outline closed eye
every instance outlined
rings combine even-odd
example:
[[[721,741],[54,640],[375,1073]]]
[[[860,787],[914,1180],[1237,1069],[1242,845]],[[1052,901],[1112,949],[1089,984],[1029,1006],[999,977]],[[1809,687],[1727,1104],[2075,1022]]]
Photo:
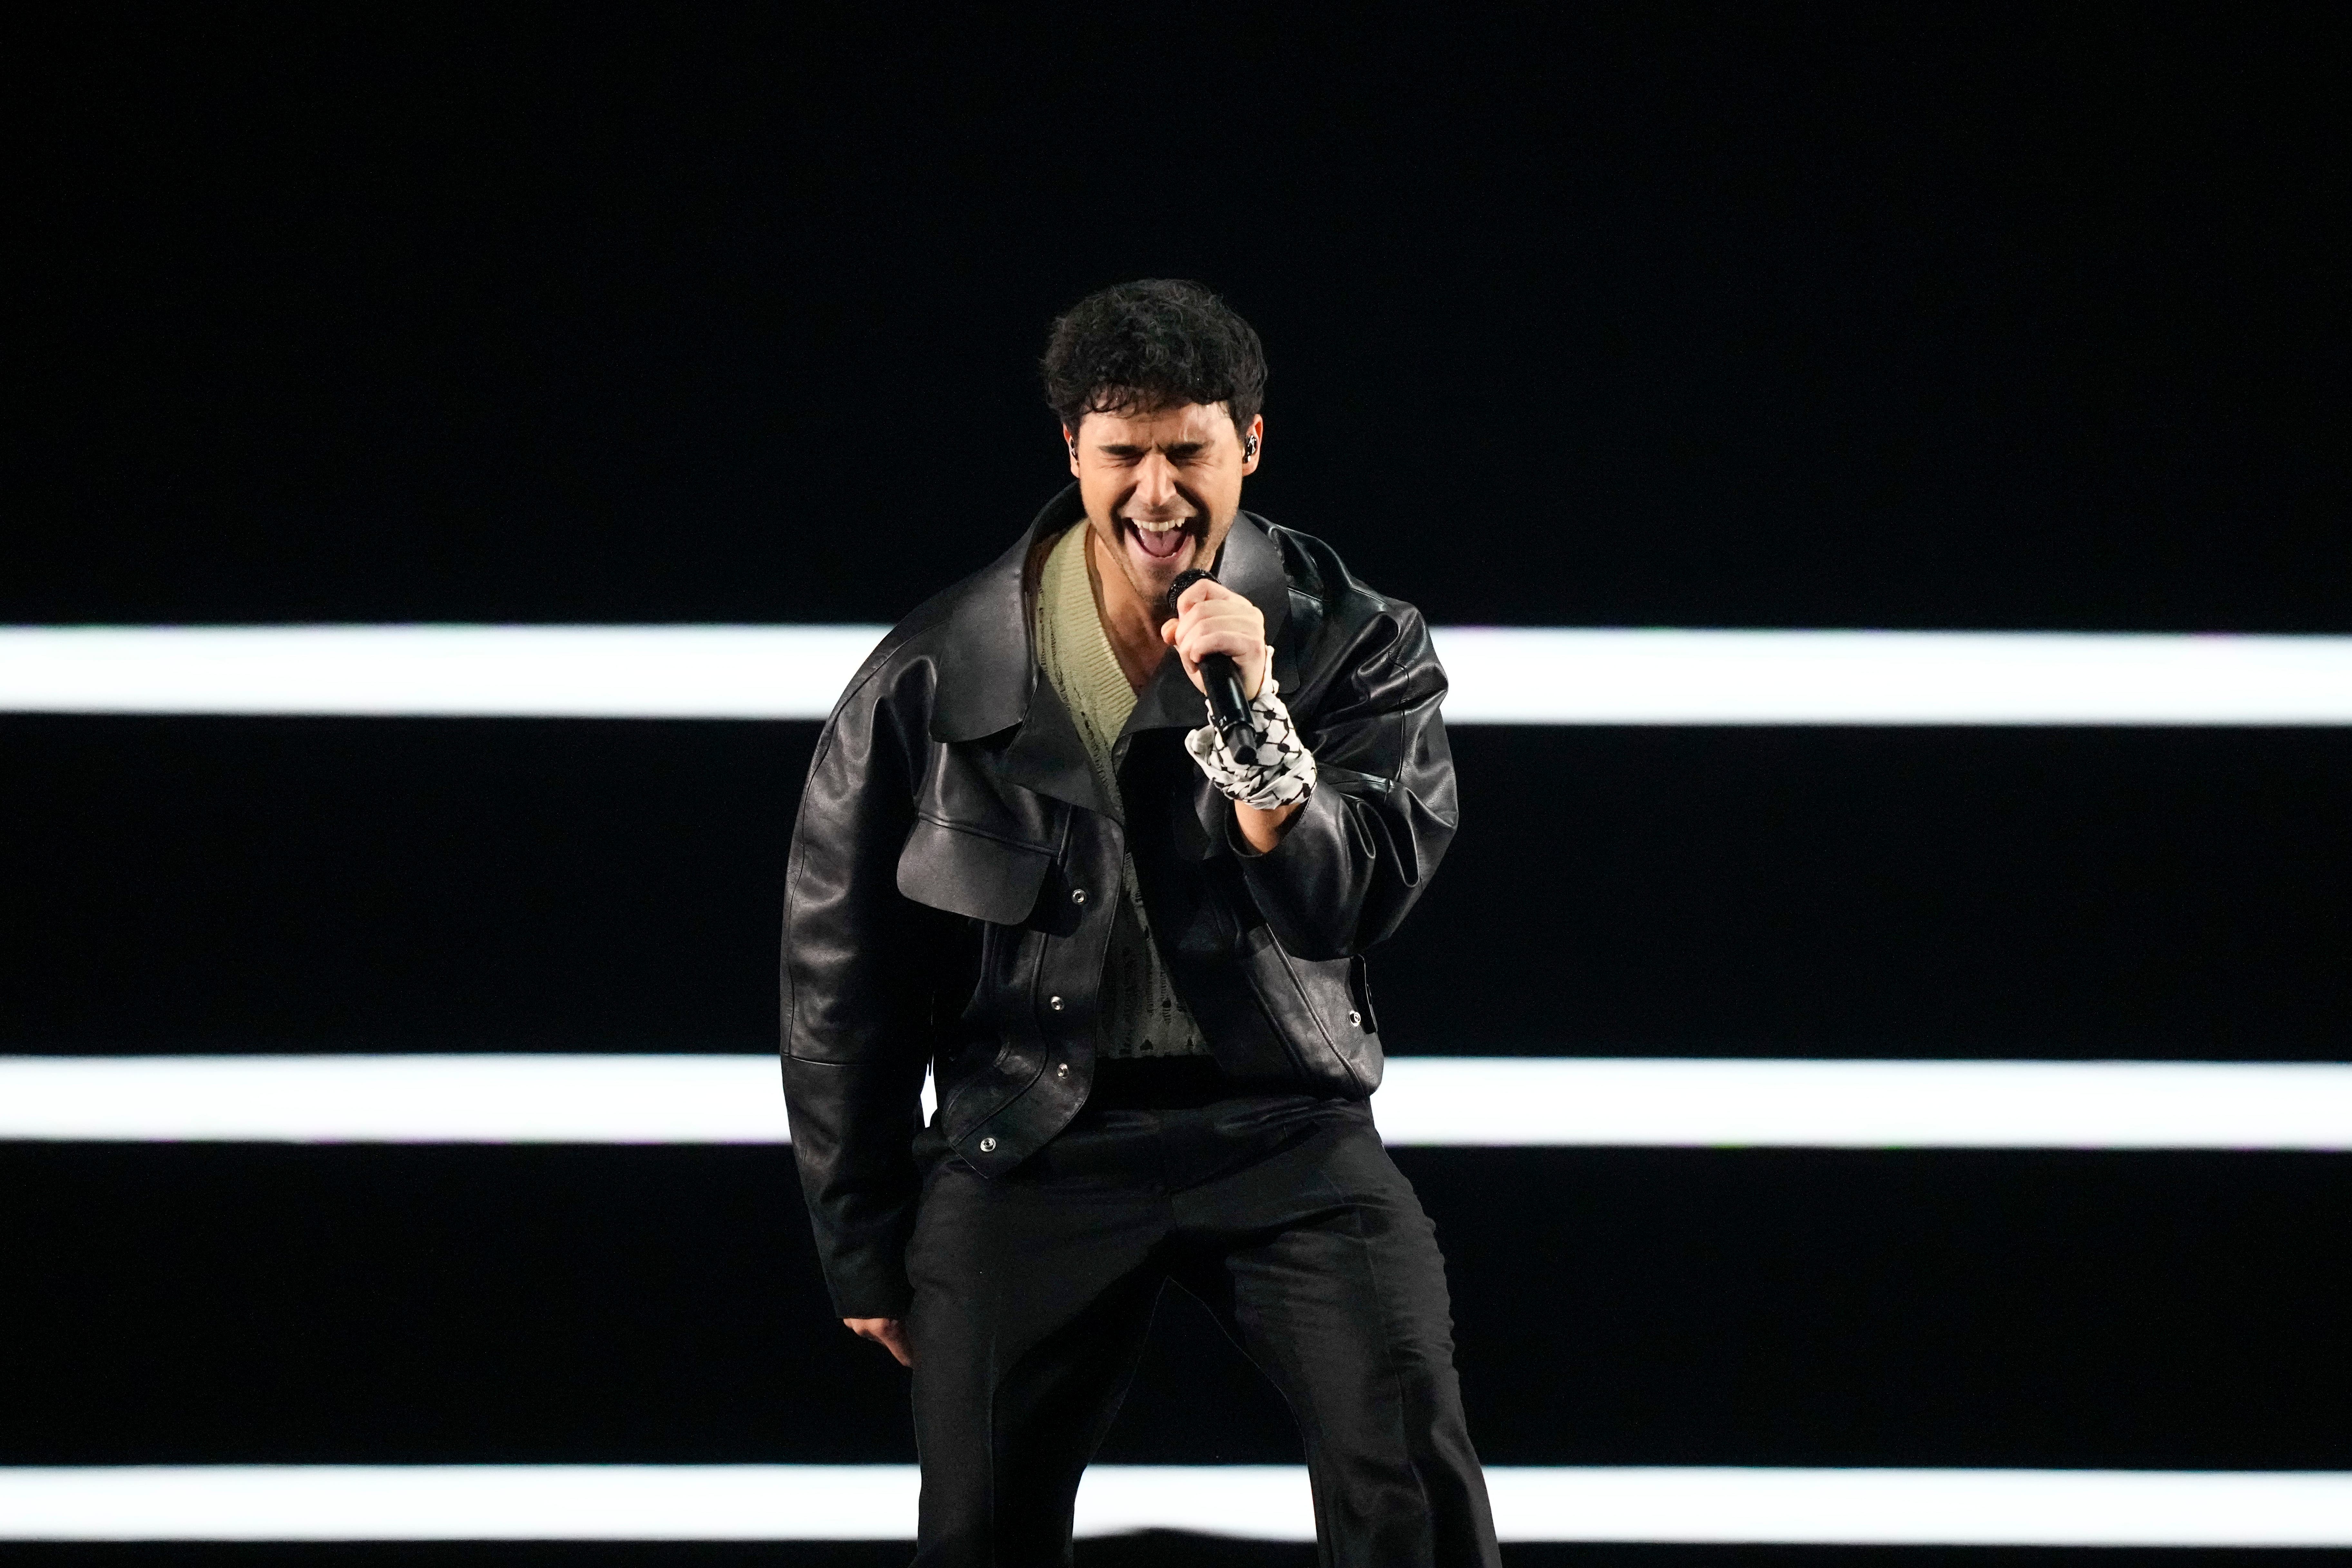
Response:
[[[1105,444],[1096,449],[1102,455],[1116,461],[1130,463],[1139,460],[1153,448],[1126,444]],[[1200,458],[1206,449],[1206,442],[1181,442],[1160,448],[1173,463],[1188,463]]]

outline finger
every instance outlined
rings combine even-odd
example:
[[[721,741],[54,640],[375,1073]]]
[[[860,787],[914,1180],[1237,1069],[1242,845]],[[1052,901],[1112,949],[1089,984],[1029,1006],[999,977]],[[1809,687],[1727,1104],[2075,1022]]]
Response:
[[[1230,597],[1189,609],[1180,616],[1179,626],[1187,629],[1197,627],[1230,627],[1244,631],[1253,637],[1263,637],[1264,616],[1245,599]]]
[[[1232,591],[1214,580],[1204,578],[1189,586],[1176,602],[1180,612],[1218,598],[1239,598]]]
[[[845,1323],[858,1336],[881,1345],[904,1365],[911,1366],[910,1347],[905,1336],[902,1321],[894,1319],[871,1319],[845,1320]]]
[[[1255,609],[1252,601],[1213,580],[1203,580],[1190,586],[1174,602],[1179,614],[1189,612],[1197,613],[1212,608]]]
[[[1181,633],[1175,646],[1187,660],[1194,663],[1211,654],[1221,653],[1238,658],[1255,657],[1263,646],[1262,641],[1254,632],[1225,627],[1191,628]]]
[[[1174,645],[1197,658],[1203,652],[1213,651],[1237,654],[1264,645],[1256,626],[1225,620],[1197,622],[1179,626]]]
[[[1254,648],[1263,645],[1262,628],[1253,621],[1227,617],[1213,620],[1205,619],[1179,626],[1179,645],[1204,643],[1211,640]],[[1235,651],[1229,647],[1222,651]]]
[[[1254,700],[1262,687],[1264,672],[1269,653],[1255,624],[1239,631],[1228,625],[1189,628],[1181,633],[1177,647],[1190,674],[1197,669],[1201,660],[1220,654],[1233,658],[1242,676],[1244,694]],[[1200,687],[1203,683],[1196,678],[1193,683]]]

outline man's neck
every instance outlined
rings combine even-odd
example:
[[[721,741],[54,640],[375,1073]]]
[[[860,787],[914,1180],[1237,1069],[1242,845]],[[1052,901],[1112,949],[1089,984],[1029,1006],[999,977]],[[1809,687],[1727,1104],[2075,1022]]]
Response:
[[[1139,692],[1152,678],[1170,652],[1161,636],[1162,606],[1144,601],[1116,565],[1106,567],[1097,555],[1104,546],[1091,524],[1080,524],[1087,529],[1087,554],[1088,575],[1098,616],[1109,643],[1131,688]]]

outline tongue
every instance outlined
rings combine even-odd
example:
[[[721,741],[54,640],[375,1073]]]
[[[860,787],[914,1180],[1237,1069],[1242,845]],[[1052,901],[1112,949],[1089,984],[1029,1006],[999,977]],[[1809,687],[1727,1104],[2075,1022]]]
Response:
[[[1155,533],[1137,527],[1133,533],[1144,552],[1156,559],[1169,559],[1178,552],[1188,538],[1188,531],[1181,527]]]

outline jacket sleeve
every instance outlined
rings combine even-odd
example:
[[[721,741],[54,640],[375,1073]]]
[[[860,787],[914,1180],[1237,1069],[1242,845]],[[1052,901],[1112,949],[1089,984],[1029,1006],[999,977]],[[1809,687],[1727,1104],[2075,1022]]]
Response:
[[[1355,955],[1393,932],[1417,899],[1450,843],[1458,819],[1454,769],[1440,712],[1447,681],[1418,611],[1393,600],[1352,630],[1328,681],[1312,679],[1294,716],[1318,763],[1318,784],[1273,850],[1255,855],[1230,827],[1253,897],[1285,950],[1300,958],[1325,960]]]
[[[929,1052],[931,979],[942,957],[940,917],[898,895],[896,862],[913,818],[913,780],[922,763],[924,703],[899,701],[870,674],[854,685],[821,735],[796,820],[787,870],[781,979],[783,1081],[796,1162],[834,1308],[843,1317],[900,1316],[910,1300],[903,1260],[919,1187],[910,1143],[920,1126],[919,1094]]]

